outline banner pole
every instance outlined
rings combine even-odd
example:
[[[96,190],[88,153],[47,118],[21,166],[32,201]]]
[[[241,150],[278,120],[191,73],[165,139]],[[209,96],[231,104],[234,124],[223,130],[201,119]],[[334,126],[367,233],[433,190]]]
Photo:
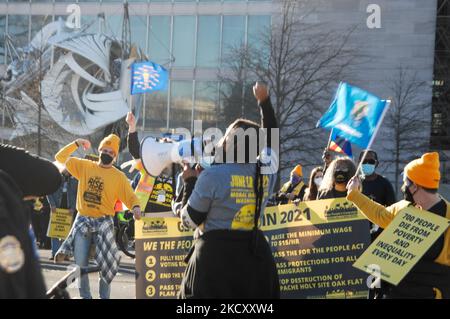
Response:
[[[132,108],[133,100],[133,95],[130,93],[129,105],[129,109],[132,113],[133,111],[133,106]]]
[[[333,133],[334,127],[333,127],[330,132],[329,138],[326,150],[328,151],[331,143],[331,138]]]
[[[375,129],[374,133],[371,138],[368,145],[365,150],[357,168],[355,175],[356,176],[358,176],[362,166],[362,164],[364,161],[366,157],[368,150],[371,149],[373,143],[376,136],[383,121],[389,107],[391,103],[391,100],[386,100],[386,104],[387,104],[384,109],[380,119]]]
[[[329,152],[329,148],[331,143],[331,139],[333,132],[334,128],[332,128],[330,132],[330,133],[328,141],[326,148],[324,152],[324,156],[326,152]],[[323,171],[325,172],[327,170],[328,166],[328,165],[324,159]]]

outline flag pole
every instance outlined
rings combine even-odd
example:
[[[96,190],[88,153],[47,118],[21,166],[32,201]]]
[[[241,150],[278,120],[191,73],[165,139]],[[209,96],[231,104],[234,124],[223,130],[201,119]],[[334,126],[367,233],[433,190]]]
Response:
[[[374,133],[371,138],[368,145],[365,150],[357,168],[355,175],[356,176],[358,176],[362,166],[362,162],[363,163],[365,159],[369,149],[371,149],[373,143],[376,136],[383,121],[389,107],[391,103],[391,100],[386,100],[386,104],[387,104],[384,109],[380,119],[375,129]]]
[[[132,107],[132,103],[133,99],[132,100],[133,93],[133,89],[134,83],[133,85],[134,79],[133,81],[134,70],[134,66],[136,59],[134,59],[132,64],[130,65],[129,69],[131,69],[130,72],[130,83],[129,100],[129,111],[131,112],[133,111]]]
[[[331,138],[333,133],[334,127],[333,127],[330,132],[330,134],[326,150],[328,151],[331,143]]]
[[[332,126],[332,129],[331,129],[328,141],[327,146],[323,154],[324,154],[329,151],[329,148],[331,143],[331,139],[333,132],[334,128]],[[324,161],[323,171],[325,172],[328,167],[328,165],[325,160],[324,158],[323,162]]]

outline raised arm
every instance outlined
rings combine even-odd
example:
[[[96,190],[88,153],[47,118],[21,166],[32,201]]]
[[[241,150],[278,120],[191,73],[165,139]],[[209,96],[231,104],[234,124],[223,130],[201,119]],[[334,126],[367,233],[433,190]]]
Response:
[[[78,179],[80,177],[83,166],[83,160],[78,158],[70,157],[78,148],[80,145],[86,150],[90,148],[92,144],[88,140],[82,139],[78,139],[73,142],[67,145],[60,150],[55,156],[55,158],[59,163],[64,164],[72,176]]]
[[[128,148],[130,153],[134,159],[139,159],[140,157],[140,146],[138,138],[138,135],[136,131],[136,121],[134,116],[132,112],[128,112],[127,114],[126,121],[129,126],[127,141]]]
[[[397,212],[397,206],[393,205],[388,207],[385,207],[373,201],[359,191],[361,184],[358,177],[354,175],[350,180],[347,185],[347,190],[348,192],[347,199],[354,203],[369,220],[375,224],[385,229],[394,218]]]
[[[270,100],[269,91],[266,85],[257,82],[253,88],[254,95],[257,100],[261,113],[261,127],[269,129],[272,128],[278,128],[278,125],[273,107]]]

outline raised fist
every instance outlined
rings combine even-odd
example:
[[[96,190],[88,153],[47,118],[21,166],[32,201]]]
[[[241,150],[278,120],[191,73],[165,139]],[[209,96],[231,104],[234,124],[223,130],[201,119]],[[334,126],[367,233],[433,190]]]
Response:
[[[269,96],[269,92],[268,87],[264,84],[260,82],[256,82],[256,83],[253,87],[253,91],[254,95],[258,102],[259,103],[264,102]]]
[[[132,112],[128,112],[126,118],[126,123],[127,123],[129,127],[129,131],[130,133],[134,133],[136,130],[136,120],[134,114]]]
[[[89,140],[79,138],[75,141],[78,145],[83,147],[84,150],[89,150],[87,149],[91,148],[91,144]]]

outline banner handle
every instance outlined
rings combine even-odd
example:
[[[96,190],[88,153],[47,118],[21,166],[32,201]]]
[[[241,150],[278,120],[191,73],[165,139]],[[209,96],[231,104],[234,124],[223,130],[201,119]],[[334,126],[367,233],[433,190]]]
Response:
[[[326,150],[328,151],[331,143],[331,138],[333,133],[334,127],[331,128],[333,129],[331,129],[328,141]]]

